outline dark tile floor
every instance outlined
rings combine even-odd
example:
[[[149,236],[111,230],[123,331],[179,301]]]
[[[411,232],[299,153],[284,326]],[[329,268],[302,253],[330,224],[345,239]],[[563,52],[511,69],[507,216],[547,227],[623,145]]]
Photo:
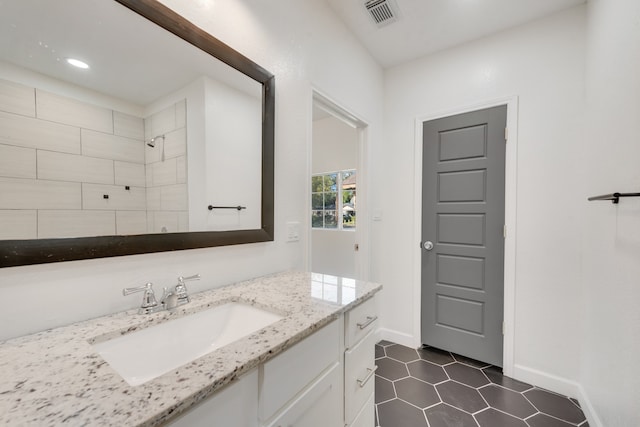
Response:
[[[386,341],[381,341],[375,346],[377,367],[375,388],[376,426],[383,427],[569,427],[574,426],[589,427],[578,401],[503,376],[500,368],[444,351],[429,347],[416,350]]]

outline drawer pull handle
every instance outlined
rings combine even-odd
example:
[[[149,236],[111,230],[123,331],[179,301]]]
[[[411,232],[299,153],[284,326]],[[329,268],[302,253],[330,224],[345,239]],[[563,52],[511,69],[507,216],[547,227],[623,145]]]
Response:
[[[367,368],[368,373],[365,378],[361,380],[357,378],[357,382],[361,388],[363,388],[371,378],[374,374],[378,368],[376,364],[373,369],[369,368]]]
[[[378,317],[376,316],[367,316],[366,321],[363,323],[357,323],[357,325],[361,330],[364,329],[372,323],[378,319]]]

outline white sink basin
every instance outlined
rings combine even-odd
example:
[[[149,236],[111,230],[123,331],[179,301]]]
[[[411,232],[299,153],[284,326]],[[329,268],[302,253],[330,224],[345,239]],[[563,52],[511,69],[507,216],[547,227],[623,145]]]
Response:
[[[275,313],[245,304],[234,302],[218,306],[164,323],[93,345],[99,354],[132,386],[140,385],[226,345],[255,332],[279,320],[283,317]]]

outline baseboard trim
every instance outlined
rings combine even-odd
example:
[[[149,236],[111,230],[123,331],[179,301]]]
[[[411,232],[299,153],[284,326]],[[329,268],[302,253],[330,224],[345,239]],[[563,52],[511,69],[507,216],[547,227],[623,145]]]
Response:
[[[582,385],[569,379],[517,364],[515,364],[513,377],[518,380],[567,396],[577,398],[590,426],[593,427],[604,427],[597,415],[593,406],[587,394]]]
[[[377,332],[380,340],[386,340],[412,348],[416,348],[413,335],[409,334],[402,333],[394,330],[383,328],[379,328]]]

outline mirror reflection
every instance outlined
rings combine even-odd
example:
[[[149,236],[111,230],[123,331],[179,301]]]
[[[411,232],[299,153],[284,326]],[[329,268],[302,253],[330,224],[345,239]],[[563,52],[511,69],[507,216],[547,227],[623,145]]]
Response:
[[[0,3],[0,240],[58,238],[200,231],[261,229],[262,85],[115,2],[76,0],[55,3],[48,0],[26,0]]]

